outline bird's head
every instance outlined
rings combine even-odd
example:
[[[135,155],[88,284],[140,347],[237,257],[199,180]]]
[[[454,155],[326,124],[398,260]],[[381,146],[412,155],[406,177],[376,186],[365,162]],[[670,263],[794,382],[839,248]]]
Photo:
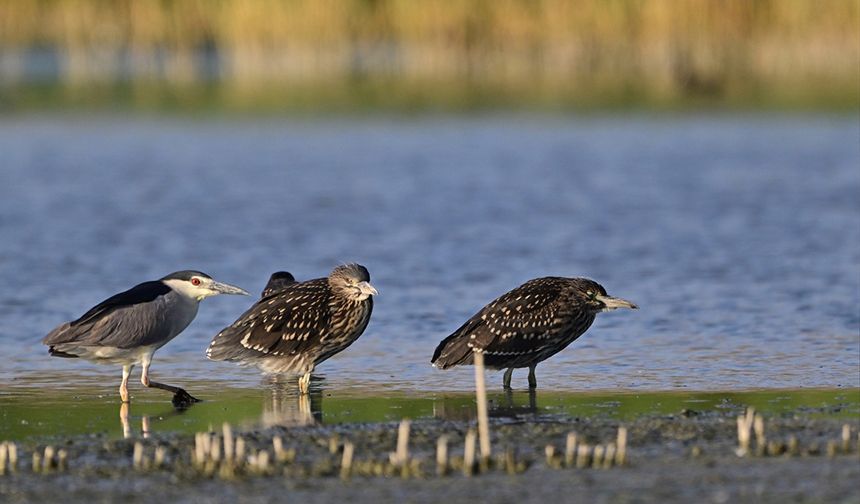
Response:
[[[191,270],[184,270],[169,274],[161,279],[162,282],[175,291],[187,297],[200,301],[208,297],[221,294],[248,295],[248,292],[238,287],[216,281],[206,274],[199,271]]]
[[[577,279],[577,295],[582,301],[582,303],[595,313],[614,310],[620,308],[638,309],[638,306],[631,302],[620,298],[609,296],[603,286],[589,279]]]
[[[278,291],[291,284],[296,283],[295,277],[291,273],[284,271],[279,271],[272,274],[261,295],[261,297],[266,297]]]
[[[370,277],[368,270],[364,266],[354,263],[338,266],[329,274],[329,284],[334,291],[354,301],[363,301],[372,296],[378,294],[377,290],[369,283]]]

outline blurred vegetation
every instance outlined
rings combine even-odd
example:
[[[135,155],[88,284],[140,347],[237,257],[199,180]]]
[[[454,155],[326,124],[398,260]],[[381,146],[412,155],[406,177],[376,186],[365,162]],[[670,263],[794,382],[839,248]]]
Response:
[[[387,0],[0,0],[0,111],[55,106],[123,106],[146,109],[215,109],[262,111],[303,111],[371,109],[418,110],[434,109],[517,108],[566,109],[705,106],[852,109],[860,107],[860,0]]]

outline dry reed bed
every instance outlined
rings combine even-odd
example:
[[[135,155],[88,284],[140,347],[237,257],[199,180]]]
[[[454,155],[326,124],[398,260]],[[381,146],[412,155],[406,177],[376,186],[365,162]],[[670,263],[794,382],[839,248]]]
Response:
[[[854,89],[860,77],[860,8],[855,0],[771,0],[427,0],[419,2],[408,0],[173,0],[158,2],[147,0],[0,0],[0,81],[9,83],[23,77],[20,57],[33,47],[52,48],[59,54],[59,80],[72,84],[141,78],[177,84],[215,81],[237,88],[282,82],[320,82],[352,77],[394,78],[407,82],[472,82],[535,87],[625,88],[645,86],[656,96],[683,94],[730,95],[740,89],[825,87],[819,91]]]

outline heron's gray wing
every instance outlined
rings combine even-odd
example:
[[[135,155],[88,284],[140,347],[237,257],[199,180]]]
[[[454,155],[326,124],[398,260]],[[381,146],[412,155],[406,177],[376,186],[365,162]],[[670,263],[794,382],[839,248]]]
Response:
[[[172,291],[169,286],[160,281],[149,281],[137,285],[126,291],[114,295],[92,308],[75,321],[70,322],[70,326],[75,326],[90,323],[104,316],[117,309],[139,304],[144,303],[148,303]]]
[[[114,305],[97,315],[93,315],[59,327],[45,338],[45,344],[56,345],[72,343],[79,346],[99,346],[121,348],[132,348],[163,343],[174,335],[175,324],[171,316],[176,304],[172,302],[178,294],[169,289],[167,293],[150,301],[136,304]]]
[[[107,345],[102,342],[127,341],[133,343],[137,341],[145,341],[152,336],[152,326],[158,317],[152,317],[153,313],[146,313],[158,306],[157,299],[176,294],[168,286],[158,281],[138,284],[128,290],[112,296],[93,307],[76,320],[62,324],[49,333],[41,342],[47,345],[59,345],[65,343],[73,343],[88,345],[117,346],[113,344]],[[143,317],[144,313],[150,316]]]
[[[259,356],[277,356],[294,355],[314,346],[327,335],[331,319],[329,304],[331,295],[326,278],[291,284],[276,293],[260,300],[232,325],[219,333],[210,346],[209,357],[219,359],[222,355],[228,358],[235,353],[235,347],[232,352],[227,346],[229,341],[237,341],[242,348]]]

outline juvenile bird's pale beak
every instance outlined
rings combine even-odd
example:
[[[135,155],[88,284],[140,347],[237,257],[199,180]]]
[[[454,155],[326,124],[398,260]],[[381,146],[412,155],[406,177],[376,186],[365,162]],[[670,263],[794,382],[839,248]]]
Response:
[[[213,281],[211,285],[210,284],[210,289],[217,292],[221,294],[240,295],[249,295],[249,293],[243,289],[236,286],[231,285],[224,283]]]
[[[597,295],[595,299],[601,302],[605,305],[604,311],[612,310],[620,308],[638,309],[637,305],[629,301],[619,298],[608,296]]]
[[[361,294],[367,296],[378,295],[378,292],[369,282],[363,281],[356,284]]]

